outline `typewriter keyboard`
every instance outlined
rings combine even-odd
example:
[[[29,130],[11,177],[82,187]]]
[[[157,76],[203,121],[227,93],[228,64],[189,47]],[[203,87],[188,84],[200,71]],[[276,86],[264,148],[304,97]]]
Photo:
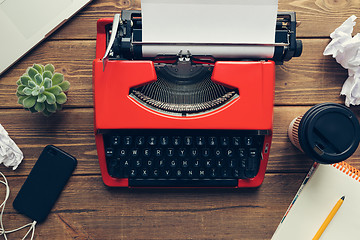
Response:
[[[262,157],[261,153],[265,136],[259,131],[231,130],[150,130],[116,130],[103,134],[107,166],[109,175],[115,178],[129,178],[129,186],[178,187],[237,186],[239,179],[253,178],[257,175]]]

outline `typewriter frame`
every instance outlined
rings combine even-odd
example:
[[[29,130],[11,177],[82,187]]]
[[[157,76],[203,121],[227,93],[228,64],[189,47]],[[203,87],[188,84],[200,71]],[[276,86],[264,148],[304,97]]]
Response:
[[[98,19],[97,27],[96,58],[93,63],[94,109],[94,128],[99,162],[103,180],[107,186],[116,187],[129,187],[129,182],[127,178],[114,178],[109,175],[107,168],[103,138],[102,133],[116,129],[175,129],[198,129],[251,130],[266,130],[269,135],[265,135],[258,174],[252,179],[239,179],[237,187],[259,187],[263,181],[269,156],[272,136],[272,130],[275,72],[275,61],[281,64],[284,60],[288,60],[293,56],[301,55],[301,50],[296,50],[296,46],[289,46],[286,50],[276,47],[274,55],[279,55],[278,59],[270,60],[240,61],[215,61],[211,78],[213,82],[237,88],[240,96],[229,103],[218,109],[200,115],[181,117],[158,112],[144,106],[129,96],[129,89],[136,86],[140,86],[157,80],[154,64],[153,60],[143,60],[109,59],[104,67],[103,57],[105,53],[108,39],[107,33],[108,25],[113,23],[113,18]],[[287,41],[297,41],[292,45],[300,43],[292,36],[286,37]],[[129,17],[133,11],[127,11],[124,17]],[[291,28],[296,27],[291,20]],[[222,123],[226,118],[226,124]]]

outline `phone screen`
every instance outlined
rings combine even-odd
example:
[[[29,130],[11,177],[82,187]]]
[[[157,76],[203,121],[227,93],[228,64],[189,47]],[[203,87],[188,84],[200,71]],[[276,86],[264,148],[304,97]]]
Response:
[[[26,180],[15,199],[12,206],[19,212],[38,222],[44,221],[52,208],[75,168],[77,164],[77,159],[55,146],[49,145],[45,147]]]

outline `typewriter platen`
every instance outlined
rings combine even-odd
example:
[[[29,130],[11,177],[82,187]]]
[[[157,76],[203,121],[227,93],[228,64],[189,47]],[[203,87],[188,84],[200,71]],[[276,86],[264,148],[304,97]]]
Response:
[[[188,51],[179,51],[177,55],[160,54],[151,58],[142,58],[142,46],[150,43],[142,43],[141,11],[123,11],[120,18],[118,14],[113,18],[99,19],[97,25],[96,58],[93,63],[94,111],[95,138],[101,171],[104,183],[109,186],[134,187],[257,187],[262,183],[268,161],[272,135],[275,65],[299,56],[302,51],[302,42],[296,39],[296,21],[294,12],[279,12],[276,27],[276,38],[273,57],[269,59],[229,59],[209,56],[194,56]],[[207,43],[203,45],[220,45]],[[240,44],[245,46],[254,44]],[[201,43],[188,43],[201,45]]]

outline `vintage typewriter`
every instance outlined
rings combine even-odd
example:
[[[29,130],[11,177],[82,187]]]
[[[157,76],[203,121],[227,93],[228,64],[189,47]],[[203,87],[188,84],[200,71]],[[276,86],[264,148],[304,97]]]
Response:
[[[96,58],[93,62],[94,116],[95,135],[97,150],[103,181],[107,186],[131,187],[257,187],[262,183],[268,161],[272,135],[273,104],[274,92],[275,66],[300,55],[302,51],[302,42],[296,39],[296,21],[294,12],[278,12],[274,53],[272,59],[225,59],[208,56],[195,56],[186,50],[174,55],[160,54],[152,58],[142,56],[142,26],[141,11],[123,11],[112,18],[98,19],[97,27]],[[257,44],[243,44],[244,46]]]

